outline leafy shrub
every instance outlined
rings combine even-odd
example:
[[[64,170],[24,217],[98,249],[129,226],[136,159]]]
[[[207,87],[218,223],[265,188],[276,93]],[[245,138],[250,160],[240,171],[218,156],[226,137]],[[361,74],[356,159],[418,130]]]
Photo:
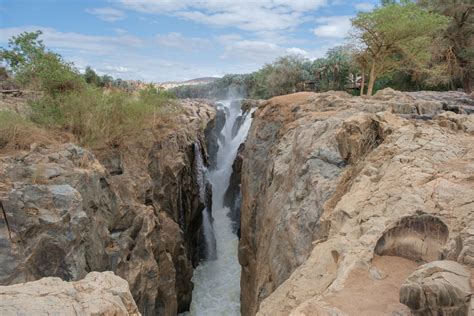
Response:
[[[52,52],[47,50],[42,41],[38,39],[42,32],[37,30],[36,32],[25,32],[17,36],[12,37],[9,41],[10,50],[4,49],[0,49],[0,60],[6,63],[15,76],[18,81],[24,85],[40,90],[48,94],[56,94],[68,91],[79,90],[84,87],[85,82],[77,70],[73,65],[64,61],[61,56]]]
[[[70,91],[79,91],[85,87],[85,83],[78,71],[74,68],[72,64],[67,63],[62,60],[61,56],[53,53],[46,53],[37,60],[35,67],[35,72],[31,77],[36,77],[40,90],[52,95]]]

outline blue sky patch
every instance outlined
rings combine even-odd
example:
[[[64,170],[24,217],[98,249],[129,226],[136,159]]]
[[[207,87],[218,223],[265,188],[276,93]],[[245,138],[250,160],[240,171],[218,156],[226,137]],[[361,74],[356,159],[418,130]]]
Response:
[[[323,56],[327,49],[348,41],[347,34],[350,27],[350,18],[356,15],[357,11],[371,10],[379,1],[321,0],[256,0],[252,1],[218,0],[119,0],[97,1],[61,0],[0,0],[0,45],[5,47],[9,38],[24,31],[42,30],[45,44],[71,61],[82,71],[88,64],[101,74],[107,73],[115,77],[159,82],[166,81],[178,81],[207,76],[221,76],[227,73],[244,73],[253,71],[280,56],[290,54],[299,54],[312,59]]]

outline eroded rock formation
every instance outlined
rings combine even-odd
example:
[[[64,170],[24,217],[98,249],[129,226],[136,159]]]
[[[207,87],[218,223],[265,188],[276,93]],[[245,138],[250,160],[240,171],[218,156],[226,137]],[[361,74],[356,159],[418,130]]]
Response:
[[[165,126],[152,130],[144,130],[140,138],[111,149],[89,151],[72,144],[48,146],[33,146],[29,152],[16,152],[0,157],[0,200],[2,204],[0,215],[0,284],[7,285],[53,276],[66,280],[80,280],[91,271],[113,271],[127,281],[140,312],[147,315],[172,315],[187,310],[191,301],[192,285],[191,281],[193,265],[197,264],[202,243],[201,214],[204,206],[199,197],[199,189],[197,185],[193,144],[200,141],[205,149],[204,126],[215,116],[214,108],[204,103],[182,102],[182,111]]]
[[[457,262],[447,260],[445,261],[434,261],[421,266],[409,276],[407,280],[402,285],[400,291],[400,302],[408,306],[411,310],[413,315],[444,315],[448,316],[463,315],[471,315],[470,306],[470,302],[472,298],[472,289],[470,283],[471,273]]]
[[[140,314],[131,294],[126,281],[110,272],[91,272],[84,279],[74,282],[66,282],[57,277],[43,278],[37,281],[9,286],[0,286],[0,314],[4,316],[31,315],[94,315],[139,316]]]
[[[239,259],[242,266],[241,293],[243,315],[363,315],[408,314],[410,309],[399,302],[399,288],[418,265],[433,260],[452,260],[472,267],[474,210],[474,116],[467,115],[471,106],[466,95],[459,92],[442,93],[432,92],[402,93],[386,88],[372,98],[353,97],[343,92],[301,93],[274,98],[262,104],[256,112],[243,155],[242,178],[241,240],[239,250]]]
[[[443,258],[443,249],[446,245],[449,233],[447,226],[440,220],[436,217],[425,214],[402,217],[393,227],[389,228],[377,242],[374,252],[378,255],[385,255],[402,257],[416,261],[422,261],[427,262]]]

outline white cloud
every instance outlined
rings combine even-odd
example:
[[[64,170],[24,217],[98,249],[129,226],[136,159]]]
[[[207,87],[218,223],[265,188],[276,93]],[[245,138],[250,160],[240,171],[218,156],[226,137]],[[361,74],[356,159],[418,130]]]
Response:
[[[200,23],[214,26],[225,27],[235,27],[247,31],[262,32],[290,30],[294,28],[305,21],[307,14],[314,11],[327,4],[327,0],[295,0],[291,1],[285,0],[246,0],[242,1],[228,0],[212,0],[206,1],[184,0],[117,0],[126,8],[143,12],[161,14],[169,14]]]
[[[96,16],[100,19],[109,22],[113,22],[119,20],[124,19],[126,16],[124,12],[115,8],[109,7],[101,7],[103,8],[98,8],[86,9],[86,12],[92,14]]]
[[[143,76],[153,76],[146,71],[150,68],[145,67],[141,68],[134,66],[133,61],[128,60],[130,54],[134,54],[145,45],[145,41],[140,38],[132,36],[122,30],[117,30],[117,36],[97,36],[68,32],[61,32],[51,28],[39,26],[25,26],[19,27],[4,28],[0,29],[0,43],[6,43],[8,39],[23,32],[29,32],[40,30],[44,33],[40,37],[48,48],[59,53],[68,61],[72,61],[79,70],[84,70],[86,66],[91,65],[102,74],[106,73],[115,77],[130,78],[139,78]],[[148,56],[141,56],[133,58],[150,61]],[[110,62],[115,59],[117,62]]]
[[[216,63],[212,65],[201,65],[197,62],[190,61],[182,62],[160,58],[155,58],[150,63],[150,57],[139,54],[130,53],[128,54],[116,54],[98,62],[96,68],[101,73],[106,73],[116,77],[120,77],[124,79],[138,79],[150,82],[151,81],[158,82],[186,80],[206,76],[211,76],[217,73],[228,72],[228,68],[224,68]]]
[[[237,41],[230,41],[225,45],[224,54],[220,57],[223,59],[229,59],[252,62],[256,65],[260,65],[264,63],[272,62],[278,57],[286,55],[300,55],[304,57],[310,57],[310,54],[306,51],[302,49],[294,47],[287,48],[270,42],[251,40],[241,40]]]
[[[365,2],[361,2],[363,3],[357,3],[355,6],[355,8],[359,11],[371,11],[375,6],[374,4]]]
[[[238,41],[242,39],[242,37],[240,34],[232,33],[231,34],[227,34],[221,35],[217,37],[218,41],[224,44],[234,41]]]
[[[63,49],[70,50],[87,51],[95,53],[107,54],[118,49],[122,49],[132,47],[140,47],[144,45],[143,39],[123,33],[113,36],[96,36],[70,32],[61,32],[49,27],[33,26],[24,26],[22,27],[18,27],[4,28],[0,29],[0,42],[7,42],[12,36],[17,35],[23,32],[30,32],[38,30],[42,31],[41,39],[43,40],[47,47],[55,49]]]
[[[286,48],[286,53],[292,55],[299,55],[304,57],[309,58],[311,57],[309,53],[306,50],[299,48],[296,47]]]
[[[156,13],[170,12],[178,10],[185,9],[188,5],[187,1],[183,0],[184,1],[168,0],[118,0],[117,2],[121,3],[126,7],[137,11],[149,13],[151,12]]]
[[[116,74],[124,74],[132,72],[134,70],[129,68],[121,66],[105,65],[106,66],[102,66],[99,70],[99,72],[107,74],[113,73]]]
[[[321,17],[316,19],[316,24],[320,24],[313,30],[314,34],[320,37],[339,38],[343,38],[347,36],[349,31],[351,28],[351,20],[352,16],[329,16],[327,17]]]
[[[158,45],[182,50],[189,51],[187,52],[200,50],[207,48],[211,45],[211,41],[207,39],[203,38],[195,37],[186,37],[179,33],[175,32],[172,32],[164,35],[160,34],[156,35],[156,38]]]
[[[72,61],[79,70],[83,71],[89,64],[100,74],[107,74],[116,78],[129,79],[137,79],[149,81],[159,81],[184,80],[221,73],[231,72],[233,66],[216,62],[210,65],[199,65],[199,60],[181,62],[173,60],[169,60],[155,56],[146,50],[152,45],[152,41],[132,36],[118,28],[116,36],[94,36],[85,34],[61,32],[51,28],[39,26],[26,26],[22,27],[0,28],[0,44],[6,44],[8,39],[21,33],[42,30],[41,38],[47,47],[59,53],[68,61]]]

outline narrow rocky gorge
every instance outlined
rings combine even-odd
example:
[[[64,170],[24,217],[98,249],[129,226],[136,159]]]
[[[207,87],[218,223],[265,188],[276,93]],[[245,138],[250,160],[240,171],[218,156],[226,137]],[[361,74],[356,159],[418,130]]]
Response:
[[[239,249],[239,259],[242,267],[241,286],[241,315],[407,315],[411,312],[415,315],[467,315],[473,312],[472,286],[474,221],[474,133],[473,100],[463,93],[453,92],[444,93],[428,92],[405,93],[384,89],[371,98],[353,97],[343,92],[301,93],[273,98],[261,104],[255,114],[243,154],[242,177],[241,238]]]
[[[155,130],[143,130],[137,138],[111,148],[89,150],[71,143],[33,144],[30,149],[2,152],[0,156],[0,293],[0,314],[11,315],[56,312],[108,315],[173,315],[189,311],[194,315],[238,314],[245,315],[469,315],[474,312],[473,286],[474,278],[474,100],[467,95],[459,92],[424,92],[406,93],[384,89],[371,98],[354,97],[344,92],[311,93],[304,92],[277,97],[265,101],[245,100],[220,106],[201,100],[179,100],[180,109],[167,124]],[[213,230],[211,238],[205,234],[206,224]],[[25,305],[29,299],[38,303]]]

